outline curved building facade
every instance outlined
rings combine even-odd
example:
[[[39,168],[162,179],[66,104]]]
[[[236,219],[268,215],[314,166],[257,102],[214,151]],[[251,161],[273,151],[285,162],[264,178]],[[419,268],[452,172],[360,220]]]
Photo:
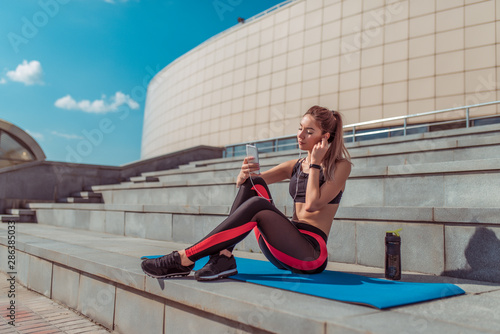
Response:
[[[342,112],[347,124],[498,100],[497,71],[499,65],[497,28],[500,11],[500,1],[454,0],[296,0],[286,4],[217,35],[175,60],[154,77],[149,86],[145,110],[141,155],[143,159],[198,145],[221,146],[294,134],[301,117],[310,106],[317,104]],[[463,111],[419,118],[419,123],[464,117]],[[495,105],[471,111],[471,116],[498,114]]]
[[[41,161],[46,159],[44,152],[38,144],[29,134],[13,124],[3,120],[0,120],[0,168],[2,168],[37,160]]]

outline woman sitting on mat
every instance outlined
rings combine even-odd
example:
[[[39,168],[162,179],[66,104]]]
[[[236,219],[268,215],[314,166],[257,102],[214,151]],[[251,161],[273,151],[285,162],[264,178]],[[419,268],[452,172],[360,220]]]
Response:
[[[228,217],[202,240],[192,246],[155,259],[144,260],[141,266],[144,272],[151,277],[162,278],[188,275],[194,267],[194,262],[206,256],[210,256],[208,263],[194,274],[197,280],[211,280],[227,277],[237,273],[236,262],[232,253],[234,246],[254,230],[260,247],[263,253],[276,267],[298,273],[313,274],[322,272],[326,268],[328,254],[326,244],[328,235],[351,169],[350,156],[344,144],[343,135],[343,122],[340,114],[315,105],[307,111],[301,121],[297,136],[300,150],[309,151],[306,158],[284,162],[258,175],[254,174],[260,167],[249,157],[244,159],[236,184],[239,190]],[[281,212],[274,205],[267,185],[290,178],[289,192],[294,201],[294,212],[292,222]]]

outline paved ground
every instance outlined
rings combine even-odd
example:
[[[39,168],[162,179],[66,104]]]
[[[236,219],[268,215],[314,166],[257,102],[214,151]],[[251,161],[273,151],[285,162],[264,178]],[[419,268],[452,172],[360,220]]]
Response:
[[[17,283],[15,285],[15,326],[10,325],[9,310],[10,302],[14,298],[9,298],[10,284],[7,280],[8,276],[0,272],[0,334],[12,334],[16,333],[27,334],[31,333],[36,334],[69,333],[68,334],[90,333],[103,334],[110,332],[101,326],[44,296],[29,290]]]

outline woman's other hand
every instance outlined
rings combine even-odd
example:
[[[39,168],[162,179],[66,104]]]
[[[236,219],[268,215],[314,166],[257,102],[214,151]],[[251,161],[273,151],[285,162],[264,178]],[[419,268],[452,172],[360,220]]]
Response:
[[[321,141],[320,141],[316,144],[314,146],[311,153],[311,163],[316,164],[321,164],[322,161],[325,156],[325,155],[329,148],[329,144],[326,138],[324,136]]]

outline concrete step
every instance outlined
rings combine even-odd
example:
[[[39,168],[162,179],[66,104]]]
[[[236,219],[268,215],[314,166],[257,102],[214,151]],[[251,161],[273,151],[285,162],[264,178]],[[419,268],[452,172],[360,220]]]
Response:
[[[500,301],[498,284],[428,275],[404,271],[402,281],[433,282],[446,282],[456,284],[466,291],[465,295],[381,311],[360,305],[349,304],[277,289],[227,279],[216,283],[200,283],[189,277],[181,279],[157,280],[145,276],[140,269],[140,255],[169,253],[173,250],[185,248],[186,244],[163,242],[125,237],[111,237],[107,234],[39,225],[28,224],[20,226],[17,231],[17,279],[20,284],[54,299],[78,311],[110,329],[120,333],[150,333],[207,332],[267,333],[319,333],[324,334],[333,332],[352,333],[386,333],[388,324],[393,332],[420,332],[424,323],[426,332],[492,333],[500,330],[500,323],[495,313]],[[377,278],[382,277],[382,270],[365,266],[330,263],[327,269],[354,273]],[[0,236],[0,256],[6,257],[6,237]],[[236,251],[237,256],[264,259],[261,255]],[[1,261],[0,270],[6,271],[6,261]],[[0,235],[5,235],[6,226],[0,226],[4,232]],[[420,326],[412,327],[416,322]]]
[[[86,198],[84,199],[93,198],[102,198],[102,194],[93,192],[94,191],[84,191],[80,192],[75,192],[71,194],[71,197],[78,198]]]
[[[464,207],[406,207],[340,206],[335,216],[335,220],[367,220],[413,222],[418,221],[432,223],[449,223],[466,225],[472,223],[484,225],[500,225],[500,208],[496,207],[486,208]],[[81,212],[90,211],[94,213],[103,211],[110,212],[132,212],[148,214],[150,213],[187,215],[185,214],[208,216],[212,215],[223,216],[228,216],[231,206],[227,205],[214,206],[196,205],[134,205],[112,204],[77,204],[55,203],[33,203],[29,205],[37,215],[44,218],[39,222],[49,224],[59,221],[56,215],[46,216],[52,210],[72,211],[71,215],[77,216]],[[278,209],[291,219],[293,213],[293,206],[283,206],[277,205]],[[103,231],[99,229],[95,231]]]
[[[231,204],[238,190],[235,185],[235,177],[227,178],[180,181],[176,182],[149,184],[143,184],[139,187],[124,186],[106,190],[100,187],[98,189],[103,195],[104,204],[145,204],[168,205],[205,205],[210,206],[227,205]],[[283,182],[270,185],[270,189],[276,202],[281,205],[291,201],[288,194],[288,185]]]
[[[175,170],[152,172],[144,175],[151,177],[157,177],[160,182],[166,182],[184,180],[207,179],[211,178],[216,180],[222,178],[233,177],[237,176],[241,168],[242,161],[240,158],[238,161],[207,166],[186,168],[181,170]],[[260,164],[261,166],[261,171],[267,170],[281,163],[299,157],[298,156],[285,156],[285,157],[262,160]]]
[[[87,198],[79,197],[66,197],[68,198],[63,198],[58,200],[58,202],[63,203],[101,203],[102,201],[103,200],[99,197],[91,197]]]
[[[156,177],[150,176],[139,176],[135,177],[132,177],[131,176],[130,181],[134,183],[149,182],[157,182],[160,180]]]
[[[500,158],[479,160],[417,164],[412,164],[397,166],[358,168],[354,167],[348,179],[341,206],[372,206],[383,207],[387,206],[444,207],[495,207],[500,201],[500,194],[497,190],[500,186]],[[230,205],[236,194],[235,177],[224,176],[224,171],[215,176],[199,179],[195,177],[173,181],[142,184],[126,184],[97,186],[93,189],[102,193],[104,202],[111,204],[219,205]],[[287,180],[269,186],[277,205],[292,205]]]
[[[34,210],[26,209],[6,209],[7,213],[13,215],[31,215],[31,216],[35,215],[35,211]]]
[[[500,241],[500,209],[496,207],[489,208],[413,207],[346,207],[340,206],[330,232],[328,247],[330,258],[334,261],[362,264],[380,268],[385,264],[380,261],[385,251],[383,239],[386,231],[403,228],[403,247],[405,258],[403,267],[407,270],[439,275],[449,271],[449,275],[493,281],[500,283],[500,267],[493,265],[497,260]],[[68,205],[56,203],[48,204],[31,205],[36,210],[39,224],[44,224],[147,239],[188,243],[197,242],[224,220],[230,212],[230,206],[135,205],[82,204]],[[238,251],[259,252],[259,246],[254,239],[248,238],[236,246]],[[293,207],[287,206],[277,208],[291,219]],[[485,261],[478,261],[474,256],[478,256]]]
[[[36,223],[36,217],[33,215],[0,215],[0,221],[3,223],[7,223],[13,221],[17,223]]]

